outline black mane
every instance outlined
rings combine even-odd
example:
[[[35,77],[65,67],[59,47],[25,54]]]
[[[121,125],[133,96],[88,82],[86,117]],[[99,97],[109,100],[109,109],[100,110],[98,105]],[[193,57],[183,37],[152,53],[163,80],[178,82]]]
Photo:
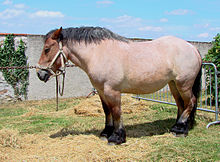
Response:
[[[116,40],[126,42],[128,42],[128,39],[119,35],[116,34],[109,30],[105,28],[97,27],[82,27],[78,28],[67,28],[62,30],[61,34],[61,39],[65,40],[66,41],[70,40],[71,41],[75,41],[79,42],[79,43],[83,41],[86,43],[99,43],[103,40],[108,39]],[[50,37],[53,32],[57,30],[55,29],[46,34],[46,40]]]

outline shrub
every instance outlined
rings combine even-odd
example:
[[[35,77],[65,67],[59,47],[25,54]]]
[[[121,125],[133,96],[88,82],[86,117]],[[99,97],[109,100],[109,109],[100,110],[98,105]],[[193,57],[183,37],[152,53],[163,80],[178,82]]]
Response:
[[[203,60],[203,61],[208,62],[214,63],[216,65],[218,73],[220,70],[220,35],[219,33],[214,37],[214,41],[212,41],[213,48],[209,49],[208,53]],[[211,77],[207,76],[207,81],[208,93],[210,93],[210,88],[211,88],[212,96],[209,97],[209,101],[211,99],[213,103],[215,100],[215,86],[212,85],[215,85],[215,81],[214,77],[210,78]],[[217,85],[219,91],[220,89],[220,78],[218,74],[218,78]],[[218,105],[220,105],[220,100],[219,102],[220,96],[220,92],[218,95]],[[214,76],[214,71],[215,70],[211,69],[212,70],[211,75]],[[210,81],[212,86],[213,87],[210,87]],[[208,69],[207,70],[208,72]]]
[[[2,67],[21,66],[27,66],[27,58],[25,54],[25,45],[23,41],[21,39],[17,49],[18,50],[15,50],[14,39],[14,35],[12,34],[8,34],[10,35],[7,35],[5,40],[3,44],[0,48],[0,66]],[[26,100],[27,96],[27,86],[29,85],[28,81],[29,75],[29,70],[27,69],[2,69],[1,72],[2,72],[4,77],[8,84],[10,84],[14,90],[14,94],[16,99],[21,99],[22,97],[23,96]]]

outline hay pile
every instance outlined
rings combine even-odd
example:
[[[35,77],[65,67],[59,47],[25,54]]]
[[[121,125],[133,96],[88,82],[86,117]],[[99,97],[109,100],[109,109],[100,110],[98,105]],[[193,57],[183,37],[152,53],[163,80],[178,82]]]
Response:
[[[0,146],[3,147],[17,148],[21,148],[20,140],[18,136],[19,132],[14,130],[7,129],[3,129],[1,130],[0,131]]]
[[[50,136],[53,132],[46,133],[40,134],[25,134],[21,135],[19,132],[12,130],[7,130],[3,129],[0,133],[0,161],[110,161],[123,160],[125,159],[133,161],[133,160],[146,159],[146,150],[149,154],[152,150],[153,151],[150,145],[146,145],[147,141],[143,142],[143,139],[139,138],[129,138],[126,143],[119,146],[109,146],[106,141],[99,140],[99,137],[93,134],[87,135],[77,134],[79,135],[74,135],[70,133],[66,136],[55,138],[50,138]],[[104,116],[99,97],[96,95],[89,98],[80,100],[80,103],[65,110],[60,111],[56,112],[48,112],[48,114],[59,115],[66,115],[71,116],[75,115],[84,116]],[[142,111],[148,111],[148,103],[144,101],[139,101],[132,99],[130,95],[122,95],[122,108],[124,114],[140,113]],[[36,114],[43,113],[39,110],[34,109],[30,106],[27,113],[23,114],[24,117],[29,117]]]
[[[97,136],[91,135],[84,135],[68,136],[61,139],[57,138],[53,139],[48,137],[48,135],[26,135],[22,137],[22,148],[16,148],[4,147],[0,149],[2,153],[0,157],[0,161],[113,161],[120,160],[122,161],[126,159],[131,160],[135,160],[146,159],[146,153],[150,153],[152,150],[151,146],[146,144],[143,140],[134,138],[129,140],[127,143],[120,146],[111,146],[107,145],[105,141],[100,140]]]
[[[67,110],[65,110],[62,112],[66,115],[71,116],[75,115],[86,116],[99,116],[104,115],[104,114],[103,110],[101,106],[101,102],[98,96],[99,95],[96,95],[89,98],[86,98],[81,100],[80,103],[75,106],[72,107]]]
[[[4,161],[9,159],[10,155],[6,150],[11,150],[15,149],[15,150],[19,149],[19,151],[22,147],[22,146],[21,142],[22,144],[19,134],[19,132],[14,130],[7,129],[4,129],[0,130],[0,161]]]
[[[96,95],[89,98],[86,98],[82,100],[81,101],[78,105],[72,107],[67,110],[62,111],[65,115],[74,116],[72,115],[89,116],[104,116],[104,112],[102,108],[102,105],[100,99],[98,95]],[[148,111],[148,107],[151,105],[147,102],[142,100],[136,100],[131,98],[131,95],[127,94],[123,94],[122,97],[122,112],[123,114],[127,114],[136,113],[142,111]]]

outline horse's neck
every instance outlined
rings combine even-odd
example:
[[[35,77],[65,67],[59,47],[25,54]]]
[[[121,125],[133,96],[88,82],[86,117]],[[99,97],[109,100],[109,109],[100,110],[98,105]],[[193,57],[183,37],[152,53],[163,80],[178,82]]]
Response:
[[[78,66],[86,72],[88,71],[88,66],[92,57],[92,55],[94,51],[95,44],[87,44],[80,42],[82,43],[75,43],[71,45],[68,46],[70,52],[71,50],[69,58],[71,62],[72,62]]]

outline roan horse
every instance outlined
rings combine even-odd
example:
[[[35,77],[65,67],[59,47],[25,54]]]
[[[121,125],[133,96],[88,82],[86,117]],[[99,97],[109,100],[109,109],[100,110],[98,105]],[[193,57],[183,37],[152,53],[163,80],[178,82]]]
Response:
[[[169,86],[178,107],[178,113],[176,122],[170,131],[177,136],[186,136],[189,129],[193,127],[195,113],[197,105],[197,100],[200,89],[201,67],[202,62],[201,57],[196,48],[189,43],[181,39],[171,36],[166,36],[152,41],[140,42],[135,42],[112,32],[107,29],[98,27],[91,27],[69,28],[64,29],[60,28],[47,33],[43,50],[38,63],[42,68],[38,69],[37,72],[39,79],[45,82],[49,79],[53,72],[56,72],[65,62],[69,60],[86,72],[89,77],[92,84],[96,89],[100,97],[106,118],[105,127],[100,136],[107,139],[110,144],[120,144],[126,142],[126,133],[123,124],[121,106],[121,93],[144,94],[152,93],[162,88],[168,83]]]

